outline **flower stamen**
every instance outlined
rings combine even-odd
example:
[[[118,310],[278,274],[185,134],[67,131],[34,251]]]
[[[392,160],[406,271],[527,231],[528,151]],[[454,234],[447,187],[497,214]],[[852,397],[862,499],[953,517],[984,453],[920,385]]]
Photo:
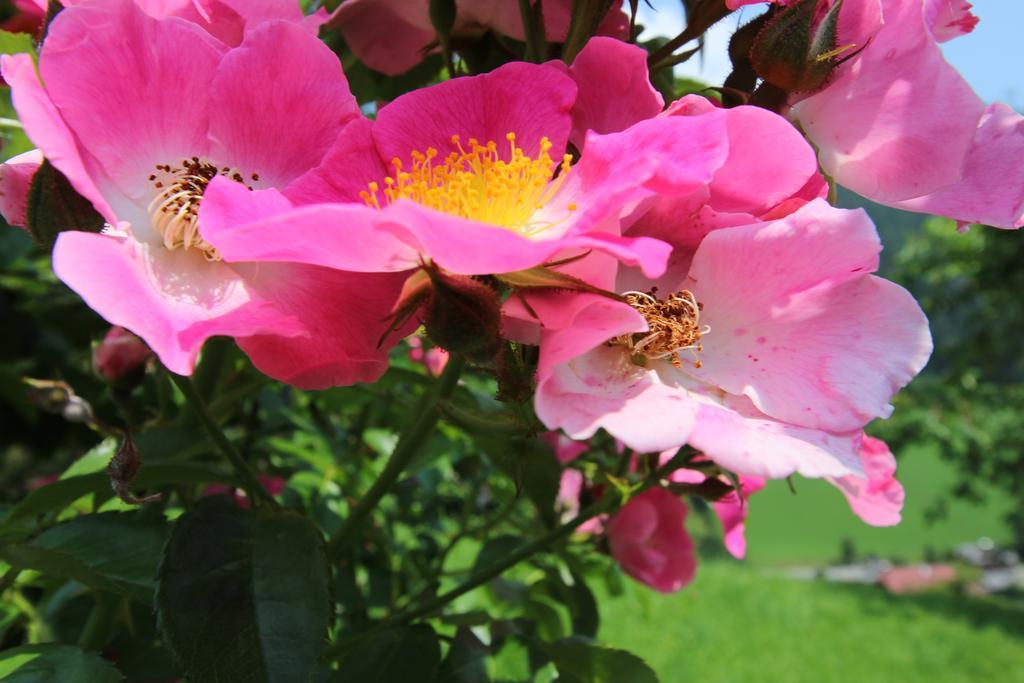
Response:
[[[547,137],[541,139],[539,153],[536,158],[528,156],[516,143],[516,135],[510,132],[505,136],[509,144],[508,160],[503,159],[494,140],[483,144],[471,137],[464,146],[459,135],[453,135],[451,140],[457,149],[441,160],[437,148],[411,152],[412,166],[407,171],[399,158],[392,159],[394,172],[383,180],[383,186],[373,181],[360,195],[368,206],[379,209],[403,199],[410,200],[432,209],[460,217],[504,227],[530,237],[563,221],[535,220],[535,213],[555,200],[571,169],[572,155],[566,154],[558,164],[549,156],[553,145]],[[576,209],[576,205],[570,203],[565,206],[566,216]]]
[[[625,347],[630,353],[631,360],[638,365],[645,366],[647,361],[668,358],[672,365],[677,368],[683,366],[678,352],[689,351],[692,355],[694,368],[700,368],[702,364],[697,354],[704,350],[700,339],[711,331],[709,326],[700,324],[700,314],[703,308],[692,292],[685,290],[677,291],[662,301],[657,298],[657,288],[653,288],[648,292],[631,291],[624,294],[625,300],[644,317],[648,324],[649,331],[622,335],[609,341],[608,345]]]
[[[168,164],[156,164],[154,173],[147,178],[158,192],[148,207],[153,227],[161,237],[163,246],[169,250],[182,249],[197,249],[209,261],[220,261],[222,257],[217,250],[200,236],[198,228],[198,212],[202,197],[210,181],[219,174],[242,184],[252,190],[239,171],[226,167],[218,168],[215,164],[193,157],[181,161],[181,165],[173,167]],[[252,181],[258,181],[258,174],[251,174]]]

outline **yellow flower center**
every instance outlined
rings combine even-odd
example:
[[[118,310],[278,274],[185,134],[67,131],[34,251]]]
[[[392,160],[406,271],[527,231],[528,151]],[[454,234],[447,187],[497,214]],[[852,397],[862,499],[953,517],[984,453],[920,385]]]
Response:
[[[361,195],[367,205],[378,209],[404,198],[435,210],[468,219],[500,226],[531,236],[564,220],[536,220],[536,213],[552,202],[570,172],[572,157],[566,153],[558,165],[549,155],[553,145],[547,137],[541,139],[539,155],[535,158],[528,156],[516,144],[515,133],[507,133],[506,138],[510,146],[508,160],[502,159],[495,142],[480,143],[475,139],[468,140],[468,148],[463,146],[457,134],[450,138],[457,149],[442,160],[437,149],[429,147],[426,152],[412,152],[412,168],[405,170],[400,159],[393,159],[394,174],[384,179],[384,187],[373,181]],[[576,206],[570,203],[565,206],[567,212],[575,211]]]
[[[161,237],[163,244],[168,250],[183,249],[197,249],[209,262],[223,259],[217,250],[200,236],[198,228],[198,212],[202,197],[209,183],[215,176],[222,175],[253,189],[246,182],[241,173],[228,167],[219,168],[214,164],[193,157],[182,161],[180,167],[167,164],[157,164],[155,173],[147,178],[158,192],[148,207],[153,227]],[[259,174],[251,174],[251,181],[259,181]]]
[[[608,345],[625,347],[629,352],[632,362],[644,367],[648,360],[668,358],[673,366],[681,367],[682,361],[678,355],[680,351],[690,351],[693,356],[692,364],[699,369],[702,363],[696,355],[704,349],[700,338],[710,332],[710,327],[700,325],[700,314],[703,308],[691,291],[683,290],[674,293],[662,301],[657,298],[657,289],[653,288],[648,292],[627,292],[624,296],[627,302],[644,317],[648,324],[648,331],[623,335],[609,341]]]

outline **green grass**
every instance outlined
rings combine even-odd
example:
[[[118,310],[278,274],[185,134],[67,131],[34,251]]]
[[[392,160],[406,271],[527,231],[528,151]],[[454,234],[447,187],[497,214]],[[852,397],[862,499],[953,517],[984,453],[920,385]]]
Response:
[[[940,554],[952,549],[961,543],[987,536],[999,542],[1008,542],[1012,537],[1002,517],[1013,503],[1004,496],[994,495],[982,506],[950,499],[949,492],[957,474],[935,451],[925,448],[907,449],[899,461],[898,477],[906,488],[907,495],[903,523],[892,528],[872,528],[854,516],[842,495],[837,489],[822,481],[795,479],[795,496],[784,482],[771,482],[767,489],[751,497],[748,524],[748,559],[758,563],[781,564],[833,561],[839,557],[841,544],[844,538],[853,543],[858,555],[874,554],[911,561],[921,559],[930,550]],[[948,501],[948,515],[937,523],[928,523],[925,512],[940,500]]]
[[[631,583],[619,598],[599,597],[602,608],[601,641],[639,655],[658,672],[661,683],[969,683],[976,681],[1024,681],[1024,607],[944,593],[896,597],[874,587],[832,585],[821,582],[800,582],[773,575],[753,566],[722,561],[703,563],[693,584],[681,593],[665,597]]]

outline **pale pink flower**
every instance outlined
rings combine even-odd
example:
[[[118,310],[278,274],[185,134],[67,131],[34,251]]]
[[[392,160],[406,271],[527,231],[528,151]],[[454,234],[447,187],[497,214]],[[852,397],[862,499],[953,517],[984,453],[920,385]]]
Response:
[[[972,31],[978,20],[971,13],[971,4],[963,0],[846,0],[840,13],[838,43],[864,49],[837,69],[822,91],[807,96],[795,95],[791,114],[818,149],[823,169],[840,184],[874,201],[898,208],[951,217],[962,223],[981,223],[1004,228],[1018,228],[1024,225],[1024,166],[1018,162],[1024,155],[1024,117],[1003,103],[986,106],[960,74],[944,58],[940,43]]]
[[[141,369],[152,355],[151,350],[136,336],[122,327],[113,326],[108,331],[101,342],[93,351],[93,365],[99,375],[108,382],[117,383],[131,374]]]
[[[895,479],[896,461],[886,444],[881,440],[864,435],[860,448],[860,455],[864,476],[849,475],[827,480],[843,492],[855,514],[871,526],[893,526],[901,522],[901,511],[904,503],[905,495],[902,485]]]
[[[230,48],[194,23],[172,17],[158,21],[128,0],[95,0],[63,10],[51,26],[36,69],[29,55],[3,56],[3,76],[12,87],[14,103],[31,140],[109,222],[104,234],[62,232],[53,253],[54,272],[104,318],[141,336],[173,373],[189,374],[204,340],[213,335],[233,336],[259,369],[274,377],[309,389],[376,379],[386,368],[388,344],[378,348],[386,314],[400,291],[401,279],[387,275],[361,275],[289,263],[227,263],[201,235],[201,207],[210,178],[221,178],[255,197],[259,188],[284,187],[321,161],[341,132],[361,117],[335,55],[305,28],[290,21],[269,21],[250,28],[239,46]],[[235,207],[237,214],[261,210],[255,199]],[[274,233],[261,233],[252,239],[273,242]]]
[[[630,499],[607,523],[605,527],[612,556],[628,575],[656,590],[666,593],[678,591],[691,582],[695,574],[697,562],[693,543],[685,527],[687,508],[685,504],[665,489],[651,488]]]
[[[437,36],[429,17],[429,0],[347,0],[338,7],[329,24],[340,30],[349,48],[370,68],[388,75],[396,75],[407,71],[421,62],[427,54],[437,49]],[[456,0],[457,15],[452,35],[456,37],[474,36],[490,30],[517,40],[524,40],[525,35],[518,1],[512,0]],[[543,11],[546,38],[552,42],[562,42],[566,39],[571,17],[573,0],[544,0]],[[617,0],[598,29],[598,34],[624,38],[628,37],[629,19],[621,10],[621,0]]]
[[[763,489],[766,484],[765,480],[759,477],[739,476],[739,491],[733,490],[712,503],[712,507],[719,519],[722,526],[724,544],[728,552],[736,558],[741,559],[745,557],[747,547],[745,533],[746,519],[749,513],[748,499],[753,494]],[[669,477],[669,481],[699,485],[707,481],[709,477],[698,470],[681,468],[674,471]],[[662,463],[672,457],[673,453],[667,453],[662,456]],[[732,484],[728,481],[722,478],[723,483]]]
[[[865,476],[859,453],[862,425],[891,413],[890,397],[923,367],[932,348],[926,320],[911,296],[902,288],[874,276],[880,247],[874,227],[862,211],[837,210],[818,198],[784,218],[717,230],[706,235],[688,261],[688,271],[650,296],[650,281],[620,267],[617,288],[633,305],[590,295],[531,295],[530,304],[539,317],[541,354],[535,406],[542,423],[584,440],[601,427],[638,452],[660,452],[688,443],[727,469],[744,475],[777,478],[796,472],[813,477]],[[507,312],[524,320],[524,313],[510,304]]]
[[[231,208],[248,198],[245,188],[220,178],[211,183],[204,206],[203,236],[229,260],[280,259],[354,271],[412,271],[428,260],[453,274],[474,275],[511,273],[539,266],[558,256],[593,251],[589,264],[621,260],[654,277],[662,273],[669,250],[664,242],[644,236],[622,237],[617,218],[626,207],[661,193],[687,194],[707,185],[729,153],[724,119],[713,117],[667,117],[642,120],[620,132],[589,134],[579,162],[570,166],[567,150],[569,134],[586,116],[574,117],[577,87],[565,66],[513,63],[481,76],[458,78],[404,95],[381,109],[376,120],[348,128],[320,166],[283,191],[255,192],[265,207],[281,207],[248,224],[238,221]],[[272,228],[279,236],[273,240],[254,240],[254,235]]]

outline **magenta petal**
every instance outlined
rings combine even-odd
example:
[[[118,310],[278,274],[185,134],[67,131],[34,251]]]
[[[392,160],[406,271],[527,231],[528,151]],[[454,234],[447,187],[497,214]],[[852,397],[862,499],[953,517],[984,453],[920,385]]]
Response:
[[[210,87],[210,138],[213,157],[218,163],[234,167],[252,184],[251,174],[259,175],[258,186],[284,186],[308,170],[318,165],[346,123],[361,114],[335,54],[313,35],[297,24],[279,21],[262,24],[248,32],[242,44],[226,54]]]
[[[390,171],[381,160],[372,137],[373,122],[360,116],[350,120],[344,127],[331,148],[317,166],[294,181],[284,190],[284,194],[295,204],[346,202],[364,203],[359,193],[367,191],[370,182],[380,182]]]
[[[247,280],[250,287],[282,310],[293,311],[305,330],[304,336],[287,338],[274,334],[239,337],[237,341],[259,370],[270,376],[303,389],[321,389],[377,380],[388,368],[388,353],[395,342],[416,326],[416,322],[408,323],[404,329],[390,335],[390,342],[379,343],[389,324],[387,318],[402,288],[406,274],[353,273],[317,267],[291,264],[260,263],[249,266],[253,273]]]
[[[293,316],[285,314],[254,292],[231,266],[208,262],[196,251],[172,251],[140,244],[131,239],[71,231],[61,233],[54,248],[53,267],[57,276],[84,299],[86,303],[109,322],[130,330],[145,340],[168,369],[179,374],[190,374],[202,343],[214,335],[242,336],[260,333],[290,336],[302,334],[305,330]]]
[[[665,489],[651,488],[630,499],[609,521],[605,527],[612,555],[625,572],[637,580],[661,592],[676,592],[692,581],[696,568],[694,545],[685,528],[687,509],[685,504]]]
[[[553,145],[553,155],[561,154],[565,147],[571,125],[570,113],[576,93],[575,83],[558,69],[550,66],[512,62],[484,75],[457,78],[405,94],[380,110],[373,132],[382,159],[389,164],[392,158],[400,158],[408,169],[411,152],[436,148],[442,158],[456,149],[450,138],[458,134],[464,143],[474,137],[483,144],[493,140],[504,157],[508,148],[505,136],[511,132],[516,134],[516,143],[528,156],[537,156],[542,138],[547,137]]]
[[[703,368],[690,371],[694,376],[734,394],[745,394],[766,414],[792,424],[838,432],[856,431],[873,418],[890,414],[889,398],[922,369],[932,351],[927,321],[913,298],[899,286],[869,275],[877,266],[878,238],[866,213],[834,209],[821,200],[816,200],[785,219],[769,223],[718,230],[708,235],[698,249],[690,272],[696,296],[705,305],[702,319],[711,329],[704,341]]]
[[[841,490],[846,497],[853,511],[864,521],[873,526],[892,526],[900,523],[905,494],[902,485],[895,479],[896,461],[886,444],[882,440],[864,436],[860,450],[865,476],[850,475],[839,478],[830,478],[829,481]]]
[[[157,21],[144,13],[132,2],[102,2],[75,6],[62,11],[49,30],[39,67],[47,92],[83,148],[98,159],[107,175],[124,194],[148,204],[150,188],[147,179],[158,163],[178,164],[182,158],[205,156],[209,148],[206,138],[209,101],[213,76],[225,47],[196,25],[180,20]],[[49,158],[49,151],[40,143],[40,147]]]
[[[29,193],[33,177],[43,161],[42,153],[38,150],[31,150],[9,159],[0,166],[0,212],[9,225],[18,226],[27,226],[26,212]]]
[[[92,173],[98,164],[84,152],[51,100],[40,84],[32,58],[28,55],[0,56],[3,78],[11,87],[14,106],[25,126],[26,133],[48,160],[68,178],[74,188],[84,197],[90,200],[95,208],[111,223],[117,222],[113,211],[94,182]],[[85,166],[88,158],[90,170]]]
[[[570,139],[581,151],[584,147],[586,131],[590,130],[602,134],[621,131],[638,122],[657,116],[664,106],[663,99],[650,83],[647,70],[647,50],[611,38],[595,37],[588,42],[569,68],[569,74],[577,82],[578,94],[572,111],[573,127]]]
[[[294,209],[283,195],[272,189],[251,192],[241,185],[218,177],[206,188],[200,213],[200,230],[203,238],[215,246],[227,261],[275,261],[301,263],[358,272],[391,272],[419,267],[420,253],[406,229],[386,221],[376,209],[354,204],[311,205]]]

